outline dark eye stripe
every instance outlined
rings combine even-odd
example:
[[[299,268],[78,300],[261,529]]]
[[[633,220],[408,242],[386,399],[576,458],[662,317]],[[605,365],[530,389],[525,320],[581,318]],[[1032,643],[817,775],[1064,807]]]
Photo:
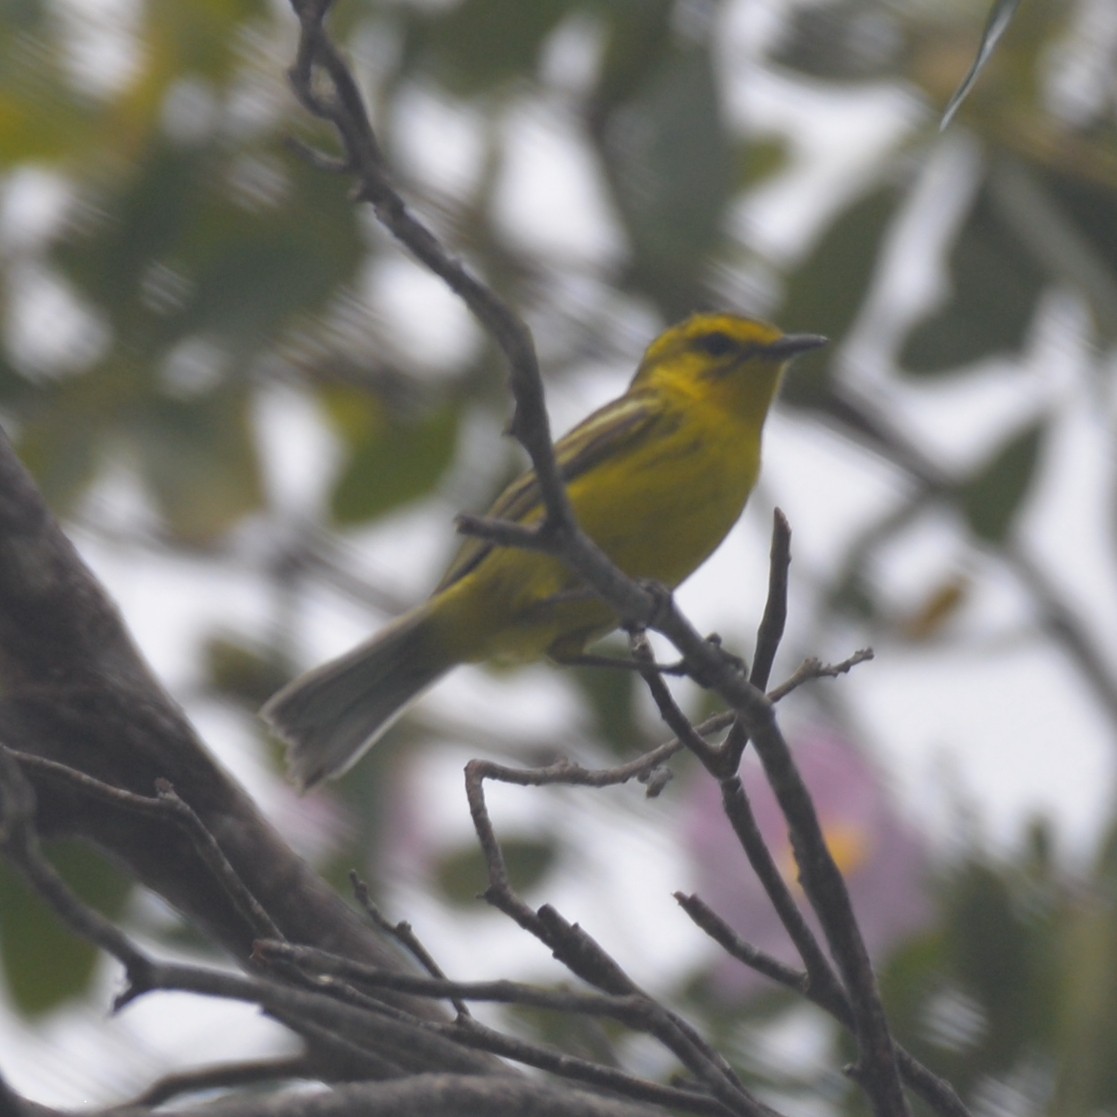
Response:
[[[715,357],[721,357],[726,356],[738,350],[739,346],[735,339],[720,331],[715,331],[703,335],[695,339],[694,346],[709,355]]]

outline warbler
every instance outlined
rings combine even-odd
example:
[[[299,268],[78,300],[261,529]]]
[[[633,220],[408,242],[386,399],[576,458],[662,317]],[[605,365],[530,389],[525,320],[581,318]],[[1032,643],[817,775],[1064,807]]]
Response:
[[[813,334],[785,334],[766,322],[720,313],[701,313],[671,327],[649,345],[626,392],[587,417],[556,443],[555,454],[577,523],[625,574],[675,588],[713,552],[739,517],[759,473],[762,429],[789,360],[826,342]],[[261,715],[288,744],[291,777],[304,789],[345,771],[377,740],[413,699],[456,665],[490,660],[521,661],[547,656],[559,662],[576,659],[588,644],[618,626],[620,618],[556,557],[471,537],[464,541],[445,574],[428,599],[349,652],[295,679],[267,702]],[[487,515],[522,525],[540,524],[545,512],[535,471],[527,470],[496,499]]]

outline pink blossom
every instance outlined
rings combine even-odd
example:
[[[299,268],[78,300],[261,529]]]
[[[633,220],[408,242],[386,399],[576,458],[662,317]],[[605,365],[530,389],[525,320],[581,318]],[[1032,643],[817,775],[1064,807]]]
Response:
[[[859,750],[832,732],[815,730],[802,733],[792,743],[795,760],[811,793],[831,852],[846,879],[861,930],[871,955],[877,962],[902,940],[926,925],[931,917],[926,848],[921,837],[902,816],[881,777]],[[750,944],[792,966],[802,965],[722,811],[719,788],[711,778],[702,778],[691,790],[692,801],[685,826],[685,839],[694,864],[694,891]],[[812,925],[818,927],[796,880],[796,869],[784,820],[754,752],[748,751],[743,767],[743,781],[762,836]],[[730,975],[736,990],[759,987],[760,977],[738,963],[728,961],[724,971],[719,967],[719,980]]]

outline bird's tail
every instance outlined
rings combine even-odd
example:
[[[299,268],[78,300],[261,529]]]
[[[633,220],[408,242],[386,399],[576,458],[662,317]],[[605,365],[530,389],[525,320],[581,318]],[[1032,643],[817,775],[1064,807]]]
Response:
[[[261,710],[261,715],[290,746],[288,761],[291,776],[304,790],[349,768],[384,733],[414,699],[454,665],[434,630],[432,603],[428,603],[404,615],[373,638],[349,652],[295,679],[271,698]]]

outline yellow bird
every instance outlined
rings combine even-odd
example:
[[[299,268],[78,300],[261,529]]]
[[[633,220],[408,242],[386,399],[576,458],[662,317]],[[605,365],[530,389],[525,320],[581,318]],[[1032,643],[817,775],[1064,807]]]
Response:
[[[741,514],[759,473],[762,428],[788,362],[797,355],[825,344],[826,338],[809,334],[784,334],[766,322],[724,314],[696,314],[667,330],[650,344],[625,394],[591,414],[554,445],[576,521],[615,564],[629,575],[675,588],[715,550]],[[620,622],[614,611],[583,588],[578,577],[552,556],[467,538],[431,596],[358,647],[294,680],[268,701],[261,716],[290,744],[290,773],[303,789],[344,772],[377,740],[413,699],[456,665],[494,659],[520,661],[546,656],[568,662]],[[487,515],[525,525],[539,524],[544,514],[537,478],[530,469],[512,482],[498,498]]]

